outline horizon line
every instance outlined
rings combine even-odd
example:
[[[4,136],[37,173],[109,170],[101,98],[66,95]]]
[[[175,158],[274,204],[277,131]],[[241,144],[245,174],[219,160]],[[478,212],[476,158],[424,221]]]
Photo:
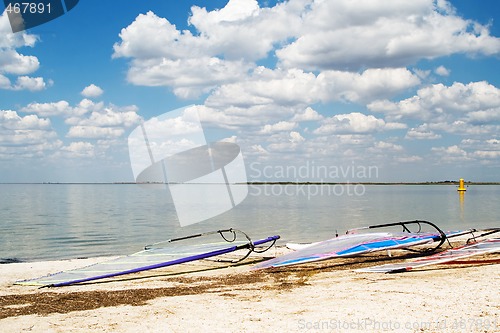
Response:
[[[454,181],[447,180],[445,181],[422,181],[418,182],[412,181],[397,181],[375,182],[352,181],[334,182],[312,181],[252,181],[236,183],[230,183],[237,185],[277,185],[281,184],[288,185],[354,185],[358,184],[365,185],[458,185],[460,181]],[[17,184],[34,185],[173,185],[182,184],[199,185],[226,184],[224,183],[194,183],[144,182],[116,181],[118,182],[0,182],[0,185],[13,185]],[[500,185],[500,181],[465,181],[465,184],[470,185]]]

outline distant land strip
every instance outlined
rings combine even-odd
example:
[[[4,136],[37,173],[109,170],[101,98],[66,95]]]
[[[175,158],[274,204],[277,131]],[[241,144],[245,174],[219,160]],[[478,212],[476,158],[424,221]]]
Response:
[[[309,182],[281,181],[251,181],[253,182],[239,183],[234,183],[238,185],[314,185],[459,185],[459,181],[441,181],[411,182],[333,182],[324,181],[320,182],[313,181]],[[166,185],[170,184],[174,185],[179,183],[151,182],[1,182],[0,184],[21,184],[66,185],[128,185],[132,184],[141,185]],[[483,182],[467,181],[463,183],[468,186],[471,185],[500,185],[500,182]],[[205,184],[209,185],[219,183],[183,183],[186,184],[191,184],[196,185]]]
[[[421,185],[459,185],[459,181],[438,181],[436,182],[248,182],[245,184],[252,185],[272,185],[276,184],[285,185],[359,185]],[[463,183],[466,185],[500,185],[500,182],[477,182],[469,181]]]

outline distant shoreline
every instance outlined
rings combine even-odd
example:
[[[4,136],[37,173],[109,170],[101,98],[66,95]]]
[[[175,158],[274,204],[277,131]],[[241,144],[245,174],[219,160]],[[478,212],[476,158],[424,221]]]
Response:
[[[272,185],[276,184],[285,185],[359,185],[421,185],[459,185],[459,181],[443,181],[439,182],[248,182],[247,185]],[[500,182],[465,182],[464,185],[500,185]]]
[[[266,182],[254,181],[256,182],[238,183],[236,185],[245,185],[243,184],[252,185],[449,185],[458,186],[460,182],[456,181],[418,182],[344,182],[294,182],[290,181],[272,182]],[[2,182],[0,185],[13,185],[17,184],[22,185],[93,185],[156,185],[177,184],[175,183],[151,182],[146,183],[130,182]],[[470,181],[465,183],[465,185],[500,185],[500,182],[478,182]],[[189,183],[195,185],[199,185],[203,183]]]

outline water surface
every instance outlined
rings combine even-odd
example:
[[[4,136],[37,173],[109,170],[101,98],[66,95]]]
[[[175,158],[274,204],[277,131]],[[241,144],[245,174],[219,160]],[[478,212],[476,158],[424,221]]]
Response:
[[[428,220],[437,224],[444,230],[475,228],[500,227],[500,186],[490,185],[470,186],[461,199],[454,185],[253,185],[249,185],[249,194],[243,202],[232,210],[204,222],[181,228],[168,190],[154,191],[142,188],[134,184],[0,184],[0,260],[4,262],[11,261],[26,261],[128,254],[141,250],[144,245],[179,236],[231,227],[242,230],[254,239],[280,234],[282,241],[317,241],[333,237],[336,232],[344,233],[347,229],[369,225],[408,220]]]

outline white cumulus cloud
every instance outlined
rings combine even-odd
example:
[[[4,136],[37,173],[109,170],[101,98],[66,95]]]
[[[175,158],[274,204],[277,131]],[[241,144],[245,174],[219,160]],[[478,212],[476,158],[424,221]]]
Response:
[[[83,105],[85,111],[85,107],[94,109],[88,113],[86,112],[79,116],[70,117],[66,121],[67,124],[72,125],[69,130],[67,136],[71,138],[112,139],[122,136],[125,132],[125,128],[130,128],[137,125],[141,121],[141,117],[137,113],[137,106],[120,107],[113,105],[106,107],[101,103],[95,108],[96,104],[90,103],[86,100]]]
[[[415,0],[410,2],[406,1],[340,0],[336,1],[317,1],[312,3],[309,11],[305,13],[301,32],[294,41],[276,52],[283,66],[314,70],[321,69],[343,69],[358,70],[361,66],[378,67],[408,66],[423,58],[430,59],[455,53],[498,55],[500,51],[500,39],[490,35],[488,27],[462,18],[457,15],[448,1]]]
[[[307,109],[302,110],[298,113],[297,113],[293,116],[292,121],[296,122],[315,121],[323,119],[323,116],[316,111],[313,108],[309,107],[305,108]]]
[[[359,134],[366,133],[370,133],[384,130],[386,124],[383,119],[379,119],[371,115],[365,115],[358,112],[354,112],[349,114],[340,114],[323,120],[321,126],[314,131],[314,133],[319,135],[355,133]]]
[[[15,130],[39,129],[44,130],[51,128],[51,124],[50,119],[40,118],[36,115],[28,115],[23,117],[19,116],[16,111],[8,110],[0,110],[0,129]]]
[[[21,53],[16,49],[29,47],[33,48],[38,40],[37,36],[28,33],[24,31],[16,33],[12,33],[7,13],[5,10],[0,16],[0,89],[11,90],[20,90],[39,91],[44,89],[49,85],[51,85],[51,81],[46,82],[43,77],[31,77],[27,75],[39,70],[40,63],[37,57],[32,55],[26,55]]]
[[[433,71],[437,74],[441,76],[449,76],[451,71],[445,67],[443,66],[439,66]]]
[[[93,126],[89,126],[72,126],[69,130],[67,136],[69,138],[85,138],[89,139],[110,138],[116,138],[121,136],[125,133],[123,128],[103,127]]]
[[[290,142],[295,143],[299,143],[305,141],[305,139],[299,132],[293,131],[291,132],[290,133]]]
[[[438,157],[442,162],[449,163],[462,162],[472,159],[468,155],[467,151],[456,145],[445,147],[435,147],[431,148],[431,151],[438,156]]]
[[[261,130],[262,135],[263,134],[268,134],[276,132],[287,131],[289,131],[293,129],[297,126],[297,124],[293,122],[282,121],[274,124],[268,124],[264,126]]]
[[[84,97],[91,98],[95,98],[101,96],[104,92],[100,87],[95,85],[96,84],[91,84],[83,89],[81,93]]]
[[[432,140],[441,138],[441,136],[442,135],[434,133],[431,129],[430,131],[428,124],[424,124],[424,125],[417,126],[419,127],[409,129],[405,137],[406,139],[427,140]]]
[[[8,110],[0,110],[0,159],[5,158],[12,158],[12,156],[37,157],[41,157],[48,152],[52,152],[60,147],[62,143],[58,138],[57,134],[52,128],[50,120],[45,118],[40,118],[36,115],[32,115],[20,116],[16,111]]]
[[[62,101],[47,103],[31,103],[25,107],[21,108],[21,111],[25,113],[34,113],[44,117],[57,116],[62,116],[64,117],[70,115],[72,111],[72,108],[67,101],[61,100]]]
[[[77,141],[79,142],[72,142],[67,146],[61,147],[61,151],[65,152],[69,157],[75,157],[82,158],[80,157],[89,158],[95,157],[96,154],[94,145],[89,142]]]
[[[297,69],[281,70],[272,70],[260,67],[256,69],[251,77],[244,81],[223,85],[218,88],[207,98],[206,103],[209,106],[239,105],[244,106],[275,103],[280,104],[295,104],[299,103],[310,104],[320,102],[342,101],[362,103],[378,99],[383,96],[391,97],[400,92],[420,84],[420,79],[408,70],[403,68],[368,69],[360,73],[336,71],[324,71],[317,75]]]
[[[368,108],[373,111],[385,113],[389,118],[393,119],[412,118],[427,121],[431,120],[436,121],[442,121],[446,119],[454,119],[469,114],[473,117],[480,117],[481,115],[474,112],[500,107],[500,89],[484,81],[465,84],[456,82],[449,86],[439,83],[418,90],[416,95],[407,99],[397,102],[393,102],[386,100],[380,100],[369,103]]]

